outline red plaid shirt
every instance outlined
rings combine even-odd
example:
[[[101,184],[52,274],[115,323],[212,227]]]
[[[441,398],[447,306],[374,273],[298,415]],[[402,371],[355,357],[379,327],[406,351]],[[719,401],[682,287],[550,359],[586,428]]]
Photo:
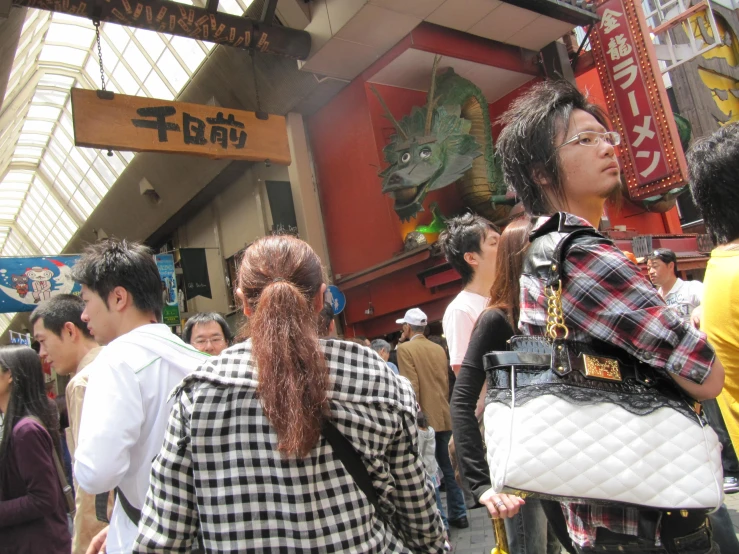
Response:
[[[591,336],[622,348],[643,362],[701,384],[708,375],[714,358],[713,349],[709,346],[705,335],[682,320],[674,310],[668,308],[651,283],[625,255],[613,244],[582,246],[575,244],[568,251],[564,265],[562,305],[570,340],[587,342]],[[594,544],[597,527],[604,527],[615,533],[637,535],[639,509],[618,507],[600,507],[582,504],[563,504],[570,535],[577,544],[586,548]],[[535,276],[524,274],[521,278],[521,305],[519,327],[523,335],[543,335],[546,327],[546,302],[544,282]],[[570,227],[592,227],[587,221],[571,214],[566,214],[566,225]],[[546,217],[538,221],[535,230],[550,218]]]

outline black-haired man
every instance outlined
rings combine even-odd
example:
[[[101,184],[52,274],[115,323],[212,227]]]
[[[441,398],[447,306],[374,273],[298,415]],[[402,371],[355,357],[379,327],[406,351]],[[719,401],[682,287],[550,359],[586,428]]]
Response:
[[[233,340],[233,334],[228,324],[222,315],[216,312],[203,312],[194,315],[187,320],[183,332],[183,340],[197,349],[212,356],[217,356],[224,350],[230,346]]]
[[[489,300],[490,290],[495,277],[495,267],[498,243],[500,236],[499,231],[492,223],[481,217],[470,213],[451,219],[447,222],[447,229],[439,236],[439,242],[448,262],[461,275],[464,288],[452,301],[448,306],[443,317],[443,328],[449,351],[450,363],[455,374],[458,374],[466,352],[474,325]]]
[[[68,294],[59,294],[39,304],[30,316],[34,338],[40,345],[39,355],[47,361],[59,376],[73,376],[66,387],[65,394],[69,425],[66,431],[66,441],[73,460],[78,440],[82,408],[90,373],[90,364],[97,356],[101,349],[92,337],[82,318],[84,303],[80,297]],[[76,512],[74,518],[74,530],[72,544],[72,554],[84,554],[93,537],[106,526],[96,516],[95,496],[87,493],[75,484]]]
[[[660,248],[653,251],[647,258],[647,264],[649,276],[654,285],[658,287],[658,292],[668,305],[676,309],[684,320],[691,323],[696,327],[700,328],[701,308],[700,309],[703,293],[703,284],[699,281],[684,281],[679,278],[677,267],[677,256],[672,250],[665,248]]]
[[[105,551],[109,554],[129,554],[137,534],[138,519],[148,490],[151,462],[160,451],[170,410],[169,394],[182,379],[207,360],[208,356],[185,344],[160,322],[162,311],[161,279],[151,250],[138,243],[109,239],[89,246],[73,268],[73,278],[82,285],[81,296],[85,306],[82,318],[97,341],[105,346],[90,366],[90,377],[83,411],[74,469],[78,483],[86,491],[93,494],[115,489],[117,497],[109,528],[93,540],[93,552]]]
[[[501,120],[505,126],[497,142],[506,183],[514,188],[529,214],[541,216],[534,230],[521,281],[520,330],[527,335],[544,335],[547,317],[545,277],[558,234],[599,225],[606,200],[619,190],[621,175],[615,149],[621,137],[608,129],[608,121],[603,111],[591,103],[572,85],[564,81],[546,81],[536,85],[516,100]],[[695,399],[713,398],[720,392],[724,377],[723,365],[717,361],[704,335],[682,321],[675,311],[667,307],[649,282],[615,245],[603,238],[581,242],[576,239],[569,249],[563,266],[562,306],[570,339],[586,343],[601,341],[624,350],[641,361],[663,371]],[[612,551],[635,552],[712,552],[711,533],[704,514],[699,512],[678,520],[677,512],[652,511],[614,506],[600,507],[582,504],[563,504],[570,536],[580,552]],[[655,519],[662,522],[660,529],[646,524]],[[689,539],[694,541],[690,550],[680,545]],[[492,490],[483,494],[482,502],[492,495]]]

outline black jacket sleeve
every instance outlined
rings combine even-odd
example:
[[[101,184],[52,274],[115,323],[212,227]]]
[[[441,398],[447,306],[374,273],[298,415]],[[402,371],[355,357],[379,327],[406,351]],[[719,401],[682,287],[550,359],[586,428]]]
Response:
[[[451,404],[451,414],[455,444],[461,477],[466,479],[476,500],[492,486],[481,434],[475,412],[477,401],[485,383],[486,377],[483,365],[483,356],[490,351],[507,351],[507,342],[514,333],[504,313],[496,309],[483,311],[473,330],[468,348],[454,387]]]

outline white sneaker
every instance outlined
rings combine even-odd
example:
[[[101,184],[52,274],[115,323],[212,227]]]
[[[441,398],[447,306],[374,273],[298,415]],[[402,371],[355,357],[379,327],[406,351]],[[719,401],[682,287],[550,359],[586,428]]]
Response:
[[[734,494],[739,492],[739,479],[736,477],[725,477],[723,485],[724,493],[727,494]]]

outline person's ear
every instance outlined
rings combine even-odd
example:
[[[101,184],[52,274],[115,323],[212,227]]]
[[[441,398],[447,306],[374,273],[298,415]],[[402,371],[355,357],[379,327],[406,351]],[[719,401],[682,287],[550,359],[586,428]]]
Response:
[[[243,292],[241,288],[236,288],[236,294],[237,298],[241,301],[243,308],[243,312],[245,316],[249,317],[254,313],[247,301]]]
[[[71,340],[76,340],[79,332],[76,326],[71,322],[65,322],[61,331],[62,338],[67,337]]]
[[[323,283],[320,288],[318,293],[314,298],[314,310],[317,314],[319,312],[323,309],[325,302],[325,293],[327,289],[327,284]]]
[[[475,252],[466,252],[463,256],[464,261],[470,266],[475,268],[479,265],[478,256]]]
[[[537,166],[531,169],[531,177],[534,182],[538,185],[543,187],[550,185],[550,180],[542,166]]]
[[[126,289],[122,286],[118,286],[113,289],[109,295],[107,304],[108,310],[122,311],[129,303],[133,299]]]

